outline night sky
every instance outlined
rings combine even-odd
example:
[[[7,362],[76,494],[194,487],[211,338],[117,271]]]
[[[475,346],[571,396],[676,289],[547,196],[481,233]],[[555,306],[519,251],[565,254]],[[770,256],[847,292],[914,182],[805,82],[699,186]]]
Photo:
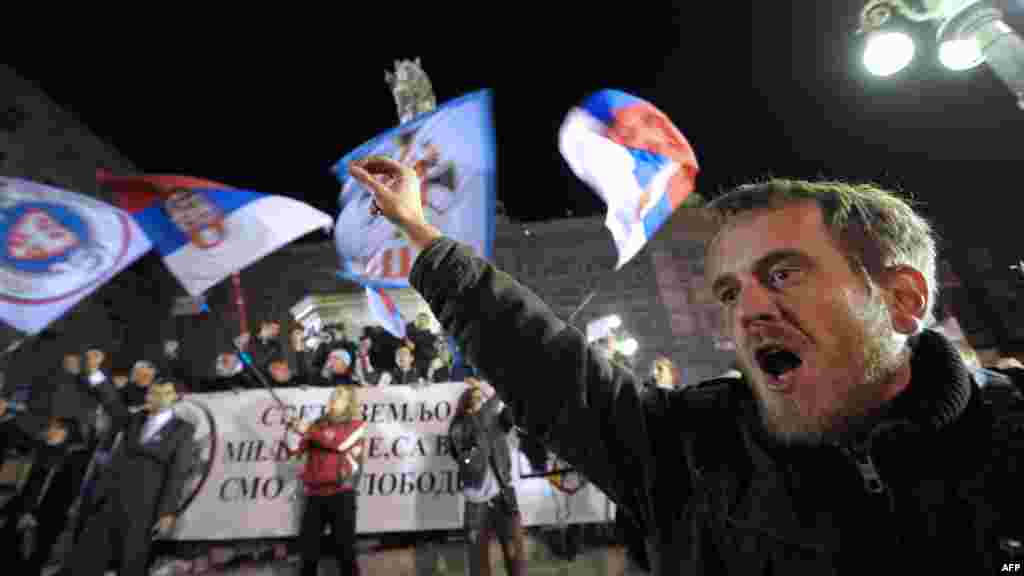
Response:
[[[396,58],[421,57],[441,102],[480,88],[495,88],[499,150],[499,197],[512,218],[523,221],[600,213],[601,202],[571,175],[555,148],[557,129],[566,111],[591,91],[612,86],[643,96],[668,113],[693,143],[702,167],[698,188],[708,197],[729,186],[769,175],[873,180],[911,192],[954,244],[1001,244],[1002,234],[1017,221],[1024,112],[1017,109],[1009,93],[985,67],[954,75],[938,67],[932,33],[922,29],[915,64],[888,80],[868,77],[860,66],[854,29],[861,2],[790,2],[720,2],[715,8],[679,2],[644,2],[642,12],[608,8],[584,13],[493,13],[476,22],[439,18],[428,23],[406,13],[402,23],[329,15],[274,19],[274,26],[197,24],[171,32],[149,28],[98,32],[53,57],[12,65],[145,171],[188,174],[256,190],[301,198],[333,215],[338,187],[328,167],[345,153],[398,121],[383,75]],[[1024,16],[1007,20],[1024,31]]]

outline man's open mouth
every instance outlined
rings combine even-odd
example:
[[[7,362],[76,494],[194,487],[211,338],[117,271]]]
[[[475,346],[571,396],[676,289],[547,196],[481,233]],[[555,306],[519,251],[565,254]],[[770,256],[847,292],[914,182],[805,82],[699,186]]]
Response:
[[[762,371],[777,379],[801,366],[802,360],[798,354],[792,351],[779,346],[769,345],[758,349],[755,353],[755,360]]]

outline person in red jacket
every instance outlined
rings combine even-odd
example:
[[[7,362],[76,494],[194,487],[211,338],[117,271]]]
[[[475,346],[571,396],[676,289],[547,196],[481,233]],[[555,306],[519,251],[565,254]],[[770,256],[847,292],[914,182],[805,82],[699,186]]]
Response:
[[[291,455],[306,454],[307,460],[301,476],[307,501],[302,520],[299,537],[302,560],[302,576],[316,576],[324,527],[329,522],[336,547],[335,551],[341,574],[355,574],[356,491],[365,443],[366,423],[358,418],[359,404],[355,386],[343,385],[336,387],[328,401],[325,414],[311,424],[295,417],[288,421],[288,429],[301,437],[297,450],[288,449]]]

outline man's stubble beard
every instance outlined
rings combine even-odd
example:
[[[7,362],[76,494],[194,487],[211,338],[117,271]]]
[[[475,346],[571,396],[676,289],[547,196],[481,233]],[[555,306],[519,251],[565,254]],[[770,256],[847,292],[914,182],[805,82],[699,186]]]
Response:
[[[770,392],[761,384],[752,384],[759,407],[762,423],[769,434],[782,444],[794,446],[817,446],[845,441],[849,436],[861,430],[877,416],[885,404],[883,398],[889,382],[899,367],[906,359],[908,352],[895,341],[889,312],[876,287],[872,286],[871,300],[860,308],[848,303],[840,317],[844,325],[832,327],[836,333],[846,335],[840,341],[834,357],[824,359],[826,368],[847,364],[847,370],[831,376],[832,382],[811,383],[812,386],[833,386],[831,405],[822,409],[806,401],[799,393],[780,395]]]

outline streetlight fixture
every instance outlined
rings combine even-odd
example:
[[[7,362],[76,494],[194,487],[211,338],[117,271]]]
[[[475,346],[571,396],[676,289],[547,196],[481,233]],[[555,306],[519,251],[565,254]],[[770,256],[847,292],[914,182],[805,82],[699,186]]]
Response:
[[[937,26],[938,60],[947,68],[954,71],[969,70],[985,62],[1018,99],[1018,106],[1024,109],[1024,40],[1003,19],[1003,12],[994,6],[990,0],[919,0],[920,9],[911,7],[908,0],[868,0],[861,12],[859,34],[865,35],[864,64],[868,71],[879,76],[889,76],[906,67],[914,57],[913,41],[910,36],[891,27],[892,17],[897,14],[914,23],[932,22]]]
[[[892,31],[887,32],[876,31],[871,33],[866,44],[863,60],[866,69],[874,75],[883,77],[892,75],[904,69],[913,59],[915,52],[915,46],[911,37],[905,33]]]

